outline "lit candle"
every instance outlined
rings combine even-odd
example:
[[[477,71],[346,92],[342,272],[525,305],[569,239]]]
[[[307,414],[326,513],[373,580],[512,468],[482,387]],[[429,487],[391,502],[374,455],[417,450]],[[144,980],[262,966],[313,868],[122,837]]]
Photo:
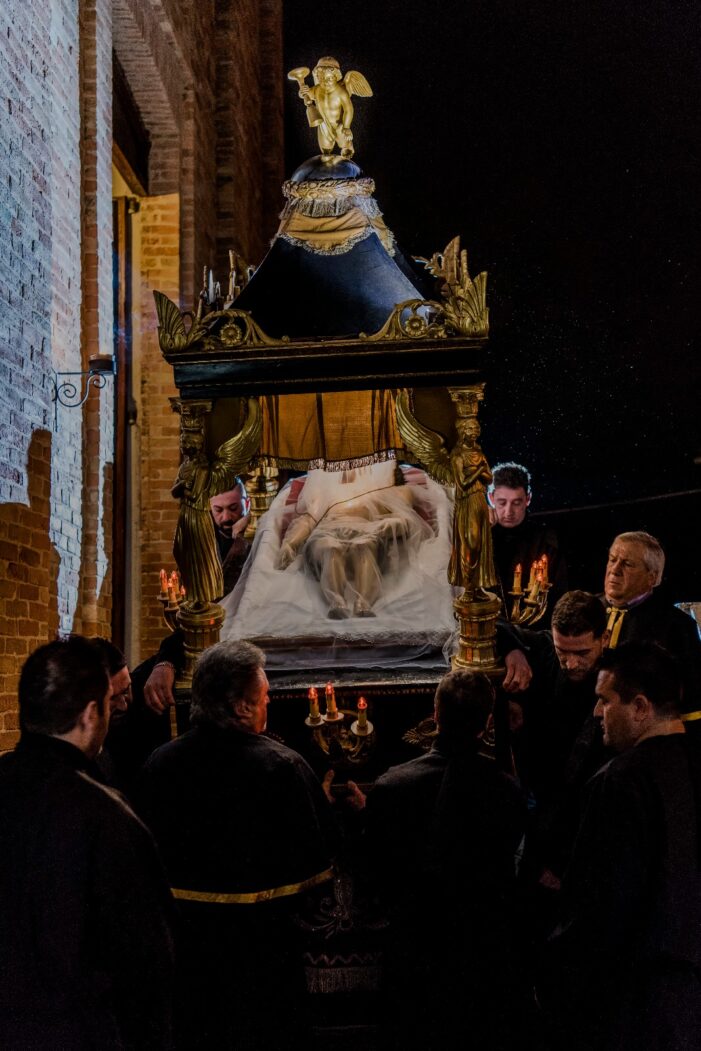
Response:
[[[515,566],[512,592],[518,593],[521,591],[522,577],[522,567],[520,563]]]
[[[176,598],[175,589],[171,582],[167,589],[169,606],[173,606],[176,605]]]
[[[166,597],[168,593],[168,586],[167,575],[166,570],[162,568],[160,571],[160,593],[162,597]]]
[[[316,721],[320,719],[320,712],[318,700],[318,693],[316,687],[310,687],[308,692],[309,706],[309,716],[310,720]]]
[[[529,576],[528,591],[532,590],[535,584],[537,567],[537,561],[535,561],[531,564]]]
[[[541,559],[541,563],[543,574],[542,580],[543,584],[548,584],[549,580],[548,575],[548,559],[546,555],[543,555]]]
[[[335,696],[335,691],[332,683],[328,682],[325,687],[326,711],[327,716],[335,717],[338,713]]]
[[[357,730],[366,730],[368,722],[367,717],[367,701],[361,696],[358,701],[357,708],[358,717],[357,720]]]

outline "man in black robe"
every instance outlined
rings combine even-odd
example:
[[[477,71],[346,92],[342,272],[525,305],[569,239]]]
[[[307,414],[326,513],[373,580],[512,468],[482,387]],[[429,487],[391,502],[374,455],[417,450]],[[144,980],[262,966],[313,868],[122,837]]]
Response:
[[[615,538],[610,549],[605,573],[603,601],[607,609],[611,649],[626,641],[655,641],[677,658],[682,676],[682,712],[689,729],[696,731],[701,725],[701,641],[695,621],[679,609],[658,589],[662,581],[665,563],[665,555],[658,539],[643,531],[622,533]]]
[[[494,562],[498,580],[498,587],[505,609],[510,611],[512,600],[508,592],[512,591],[516,567],[520,566],[524,584],[528,582],[531,566],[545,555],[548,561],[548,576],[551,586],[548,596],[548,610],[537,624],[538,629],[547,627],[554,604],[567,589],[567,568],[556,532],[552,528],[534,520],[528,512],[532,497],[529,471],[520,464],[509,462],[494,466],[488,496],[492,511],[493,522],[492,531]]]
[[[183,669],[185,662],[184,636],[179,628],[162,638],[157,652],[138,665],[131,674],[131,695],[127,710],[112,724],[106,748],[113,769],[111,781],[130,795],[141,768],[150,754],[160,745],[168,741],[171,735],[170,708],[176,703],[173,691],[177,674]],[[251,503],[243,479],[237,478],[231,489],[209,499],[218,553],[222,564],[225,594],[232,590],[238,581],[250,550],[250,542],[243,536],[249,520]]]
[[[603,721],[604,742],[619,753],[591,780],[574,854],[563,884],[561,920],[550,941],[546,968],[538,991],[554,1028],[554,1047],[592,1051],[691,1051],[698,1048],[701,1029],[701,764],[697,742],[686,734],[679,716],[680,680],[674,659],[654,643],[626,643],[602,656],[598,678],[596,715]]]
[[[546,888],[557,888],[570,854],[579,821],[579,799],[583,787],[607,757],[602,741],[599,721],[594,718],[598,665],[609,639],[606,613],[598,599],[589,593],[576,590],[567,592],[554,606],[551,631],[533,632],[522,630],[518,633],[524,644],[534,673],[530,686],[519,700],[524,710],[522,731],[513,740],[519,778],[534,799],[527,841],[528,872]]]
[[[152,836],[117,794],[103,786],[94,762],[106,735],[110,712],[109,675],[98,650],[86,639],[75,637],[40,647],[26,660],[19,682],[20,741],[14,752],[0,757],[0,1046],[7,1051],[155,1049],[171,1048],[171,985],[173,976],[172,901]]]
[[[512,929],[515,855],[525,824],[525,803],[514,782],[498,769],[494,761],[479,754],[480,743],[492,712],[494,693],[488,678],[476,672],[456,671],[444,676],[435,694],[435,716],[439,734],[430,752],[393,768],[379,778],[367,798],[365,814],[369,871],[391,923],[387,956],[386,1020],[392,1046],[432,1048],[466,1047],[466,1040],[485,1050],[511,1046],[514,1018],[508,1009],[517,996],[518,974]]]
[[[199,657],[193,677],[190,731],[156,750],[146,765],[138,803],[160,846],[183,921],[176,1014],[179,1046],[190,1051],[200,1048],[268,1051],[296,1047],[303,1039],[304,975],[290,914],[304,892],[331,879],[336,828],[330,806],[314,773],[300,755],[264,735],[267,721],[268,687],[262,651],[248,643],[229,641],[211,647]]]

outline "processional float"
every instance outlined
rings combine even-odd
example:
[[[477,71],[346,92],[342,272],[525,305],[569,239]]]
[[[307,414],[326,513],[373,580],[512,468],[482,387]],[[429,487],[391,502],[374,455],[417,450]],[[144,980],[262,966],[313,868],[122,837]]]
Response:
[[[185,637],[186,666],[175,687],[180,697],[188,694],[196,655],[218,639],[224,613],[217,601],[223,590],[208,497],[232,487],[236,475],[251,477],[255,519],[271,500],[279,467],[329,469],[394,456],[420,464],[434,480],[455,490],[449,582],[455,588],[454,609],[460,632],[452,666],[497,674],[500,668],[495,646],[500,601],[491,589],[496,585],[486,491],[492,476],[480,443],[479,407],[484,397],[487,337],[486,272],[472,279],[459,237],[429,258],[413,261],[402,254],[374,198],[374,183],[354,161],[352,96],[371,96],[368,80],[355,70],[343,75],[335,58],[319,59],[309,85],[307,68],[297,68],[287,75],[297,83],[310,126],[316,129],[321,153],[302,164],[282,187],[286,201],[277,233],[262,264],[255,271],[233,251],[227,298],[207,271],[196,311],[184,313],[162,293],[155,292],[161,352],[172,367],[179,396],[171,401],[180,418],[181,465],[172,494],[181,501],[174,551],[184,595],[164,597],[169,625],[179,625]],[[530,615],[519,585],[514,606],[521,621],[537,615],[541,603],[533,598]]]

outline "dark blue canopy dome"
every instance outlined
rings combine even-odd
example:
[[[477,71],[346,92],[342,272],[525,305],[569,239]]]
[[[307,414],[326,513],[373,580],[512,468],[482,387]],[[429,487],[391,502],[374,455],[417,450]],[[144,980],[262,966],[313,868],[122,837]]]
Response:
[[[432,279],[400,253],[372,195],[375,185],[354,162],[340,157],[315,157],[302,164],[282,187],[288,202],[281,216],[281,223],[267,255],[233,305],[250,312],[262,329],[271,337],[318,340],[347,338],[378,331],[399,302],[436,297]]]

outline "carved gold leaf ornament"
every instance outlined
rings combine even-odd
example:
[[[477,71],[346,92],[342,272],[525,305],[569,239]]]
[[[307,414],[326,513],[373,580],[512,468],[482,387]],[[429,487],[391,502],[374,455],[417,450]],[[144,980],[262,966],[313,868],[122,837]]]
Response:
[[[198,341],[206,334],[206,328],[189,312],[181,313],[177,305],[161,292],[153,291],[156,306],[158,321],[159,344],[162,351],[185,350]],[[185,318],[190,318],[191,323],[188,330],[185,326]]]
[[[441,317],[444,311],[443,306],[437,301],[413,299],[397,304],[383,326],[375,333],[369,336],[362,332],[359,337],[373,343],[388,340],[434,338],[444,338],[446,334],[445,325],[435,319]]]
[[[154,291],[158,319],[159,344],[163,354],[187,350],[199,343],[206,350],[216,350],[219,346],[240,348],[281,346],[290,342],[286,335],[279,339],[268,336],[252,317],[250,312],[234,308],[218,311],[212,311],[200,319],[194,318],[190,312],[181,313],[178,307],[161,292]],[[191,319],[190,329],[185,328],[185,318]]]
[[[483,271],[473,280],[469,273],[467,251],[460,248],[460,236],[453,239],[442,253],[435,253],[430,260],[418,256],[417,261],[422,262],[431,274],[441,282],[445,302],[442,308],[447,322],[458,334],[466,336],[486,336],[489,331],[489,314],[486,302],[486,292],[487,274]]]

